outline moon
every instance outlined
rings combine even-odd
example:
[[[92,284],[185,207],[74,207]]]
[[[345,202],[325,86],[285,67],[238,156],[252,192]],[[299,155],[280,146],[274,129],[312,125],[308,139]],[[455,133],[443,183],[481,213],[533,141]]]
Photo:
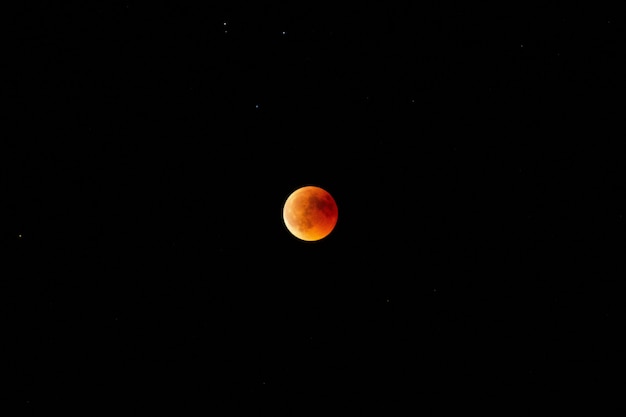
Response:
[[[316,241],[322,239],[331,233],[337,223],[338,215],[338,209],[335,201],[329,192],[317,186],[305,186],[294,191],[287,199],[284,205],[283,212],[283,220],[289,232],[299,239],[306,241]]]

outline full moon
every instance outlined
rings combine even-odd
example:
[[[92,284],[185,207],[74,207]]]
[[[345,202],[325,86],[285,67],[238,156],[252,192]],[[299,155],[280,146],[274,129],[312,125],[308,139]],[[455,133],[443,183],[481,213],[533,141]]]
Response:
[[[322,239],[332,232],[337,222],[338,216],[338,209],[335,201],[331,195],[324,189],[314,186],[305,186],[294,191],[287,199],[284,205],[283,212],[283,219],[288,230],[296,237],[302,240],[309,241],[316,241]]]

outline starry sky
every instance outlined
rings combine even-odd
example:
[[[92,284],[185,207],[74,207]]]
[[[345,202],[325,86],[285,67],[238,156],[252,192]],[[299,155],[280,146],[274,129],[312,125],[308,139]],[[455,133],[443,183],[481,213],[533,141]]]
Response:
[[[354,416],[376,409],[393,416],[392,406],[424,415],[444,414],[452,409],[483,410],[506,398],[505,410],[531,412],[541,403],[581,405],[588,397],[571,394],[617,377],[613,364],[620,350],[619,332],[623,330],[625,172],[619,102],[623,96],[623,18],[614,8],[597,5],[462,4],[365,2],[353,7],[277,2],[250,6],[241,2],[142,3],[130,0],[21,4],[11,10],[2,91],[5,104],[0,173],[4,278],[8,328],[16,333],[17,406],[28,413],[75,407],[88,415],[97,410],[191,410],[219,415],[318,415],[332,410]],[[282,220],[282,205],[292,190],[313,183],[331,192],[339,206],[339,221],[331,235],[319,242],[301,242],[288,233]]]

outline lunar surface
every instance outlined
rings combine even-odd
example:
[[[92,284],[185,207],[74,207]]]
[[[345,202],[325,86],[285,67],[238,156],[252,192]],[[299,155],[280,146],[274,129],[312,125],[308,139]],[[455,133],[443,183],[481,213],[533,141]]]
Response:
[[[338,209],[335,201],[331,195],[325,190],[319,187],[313,186],[305,186],[294,191],[287,199],[284,205],[283,214],[283,219],[288,230],[296,237],[302,240],[309,241],[316,241],[325,237],[331,233],[337,223],[338,215]]]

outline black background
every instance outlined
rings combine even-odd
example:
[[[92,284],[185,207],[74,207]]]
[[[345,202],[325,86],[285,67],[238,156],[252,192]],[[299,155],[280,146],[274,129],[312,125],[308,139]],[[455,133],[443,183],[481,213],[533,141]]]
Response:
[[[124,409],[137,413],[163,409],[254,415],[362,414],[378,407],[389,416],[392,407],[428,415],[455,410],[478,411],[503,403],[506,410],[532,413],[545,401],[556,407],[607,404],[611,389],[599,400],[594,393],[618,375],[615,366],[623,324],[624,168],[620,103],[623,99],[623,23],[611,7],[449,4],[393,5],[368,1],[352,8],[318,4],[210,5],[125,2],[32,2],[9,12],[3,76],[2,205],[7,322],[17,335],[8,339],[20,391],[13,399],[23,411]],[[339,206],[339,222],[332,234],[320,242],[302,242],[289,235],[282,222],[282,204],[293,190],[311,183],[331,191]]]

